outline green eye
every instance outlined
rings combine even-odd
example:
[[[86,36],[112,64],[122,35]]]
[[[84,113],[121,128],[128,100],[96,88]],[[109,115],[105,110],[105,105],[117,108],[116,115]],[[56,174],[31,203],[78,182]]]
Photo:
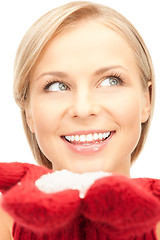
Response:
[[[120,80],[114,77],[109,77],[105,79],[101,82],[100,86],[116,86],[120,84]]]
[[[63,83],[59,83],[59,88],[61,91],[65,91],[68,90],[68,86],[67,85]]]
[[[48,83],[45,87],[45,91],[55,92],[62,91],[67,91],[69,88],[65,83],[61,82],[52,82]]]

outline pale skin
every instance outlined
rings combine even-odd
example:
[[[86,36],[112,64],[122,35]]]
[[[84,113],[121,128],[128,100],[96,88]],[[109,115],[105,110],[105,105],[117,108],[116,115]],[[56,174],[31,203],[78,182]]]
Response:
[[[144,91],[141,81],[134,54],[131,48],[125,40],[116,32],[97,22],[90,21],[87,23],[81,23],[78,28],[68,30],[63,34],[54,39],[49,42],[32,72],[30,90],[30,101],[26,111],[27,115],[28,124],[32,132],[35,133],[38,143],[43,152],[52,163],[55,170],[64,168],[76,172],[96,171],[101,170],[109,172],[121,173],[129,177],[130,173],[130,164],[131,154],[139,140],[141,128],[141,124],[148,119],[150,110],[150,104],[148,91]],[[79,131],[83,134],[97,131],[104,132],[112,131],[114,133],[103,150],[87,154],[80,154],[70,150],[61,137]],[[56,83],[50,85],[49,90],[44,87],[52,81],[58,81],[65,84],[66,91],[60,90]],[[110,78],[116,82],[112,87],[109,82]],[[122,78],[123,84],[118,78]]]
[[[149,91],[143,87],[133,50],[122,36],[98,22],[94,20],[82,23],[75,28],[67,30],[62,34],[51,40],[46,46],[35,66],[31,74],[30,93],[30,98],[26,110],[27,122],[30,129],[36,136],[39,145],[42,151],[52,163],[55,170],[67,169],[76,172],[99,171],[103,171],[121,174],[130,177],[130,168],[131,154],[139,141],[141,129],[141,124],[148,120],[150,112],[150,104]],[[110,132],[112,133],[104,147],[97,150],[93,149],[85,154],[84,147],[81,153],[70,148],[62,136],[75,135],[85,135],[96,132]],[[4,238],[0,237],[0,240],[11,239],[11,235],[13,220],[4,212],[0,213],[4,220],[3,226],[0,226],[0,232],[4,233]],[[157,234],[159,240],[160,238],[160,232],[157,227]]]

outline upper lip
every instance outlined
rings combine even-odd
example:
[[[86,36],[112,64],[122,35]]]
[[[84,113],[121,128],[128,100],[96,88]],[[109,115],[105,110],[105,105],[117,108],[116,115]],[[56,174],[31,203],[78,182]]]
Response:
[[[80,131],[75,131],[67,133],[67,134],[61,136],[65,136],[78,135],[85,135],[89,134],[100,133],[111,132],[111,130],[78,130]]]

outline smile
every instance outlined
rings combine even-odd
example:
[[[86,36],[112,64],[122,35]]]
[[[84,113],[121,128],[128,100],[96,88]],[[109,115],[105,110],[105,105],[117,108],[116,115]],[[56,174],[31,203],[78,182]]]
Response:
[[[100,143],[107,139],[111,134],[111,132],[106,132],[104,133],[96,133],[84,135],[78,135],[64,136],[65,140],[71,143],[72,144],[90,145],[92,144],[99,143]]]
[[[72,151],[77,153],[80,154],[86,155],[87,154],[93,154],[100,151],[104,149],[111,139],[112,137],[115,133],[115,131],[108,131],[106,132],[96,132],[84,134],[78,134],[78,132],[74,134],[70,134],[68,135],[62,136],[62,138],[67,147]],[[83,133],[82,131],[81,133]]]

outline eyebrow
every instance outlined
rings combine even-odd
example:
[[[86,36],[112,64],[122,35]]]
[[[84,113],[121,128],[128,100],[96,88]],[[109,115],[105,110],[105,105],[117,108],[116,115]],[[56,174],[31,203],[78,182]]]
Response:
[[[128,70],[122,66],[120,65],[112,65],[114,66],[110,66],[98,69],[94,74],[95,75],[101,75],[103,73],[113,69],[120,68],[128,72]]]
[[[58,71],[52,72],[53,71],[49,72],[46,72],[40,75],[37,79],[38,81],[41,77],[50,75],[51,76],[56,76],[62,78],[67,78],[68,76],[68,74],[64,72],[60,72]]]
[[[96,76],[103,74],[103,73],[113,69],[120,68],[128,72],[128,70],[122,66],[120,65],[114,65],[112,66],[104,67],[97,70],[92,74]],[[69,76],[67,73],[59,71],[54,71],[49,72],[46,72],[40,75],[37,79],[38,81],[41,77],[46,76],[50,75],[48,76],[54,76],[62,78],[68,78]]]

